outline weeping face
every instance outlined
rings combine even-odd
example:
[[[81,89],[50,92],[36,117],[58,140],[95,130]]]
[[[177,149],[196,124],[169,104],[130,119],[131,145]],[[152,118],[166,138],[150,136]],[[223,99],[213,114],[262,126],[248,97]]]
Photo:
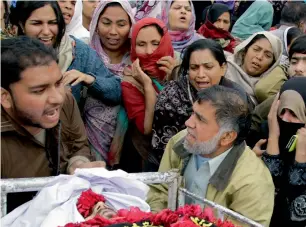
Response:
[[[59,28],[57,19],[54,11],[51,6],[52,5],[45,5],[45,6],[37,9],[33,11],[29,18],[26,21],[23,29],[25,35],[30,37],[39,39],[41,42],[48,46],[52,46],[55,44],[57,36],[59,32]]]
[[[137,54],[141,54],[145,55],[145,54],[149,55],[153,53],[158,47],[160,43],[162,37],[155,26],[149,26],[142,28],[139,32],[136,39],[136,49],[135,49]]]
[[[199,91],[200,90],[211,87],[211,86],[219,84],[222,76],[224,76],[226,69],[226,64],[220,65],[209,49],[205,49],[203,50],[199,50],[195,51],[191,54],[189,68],[189,80],[191,84],[195,89]]]
[[[75,10],[76,1],[66,0],[58,0],[58,3],[61,9],[62,14],[64,18],[65,22],[66,25],[70,24],[71,21],[73,17]]]
[[[169,24],[170,30],[175,31],[183,31],[188,30],[192,17],[192,10],[190,1],[183,1],[179,0],[181,1],[173,1],[169,11]]]
[[[247,50],[245,54],[243,62],[242,67],[245,73],[252,77],[258,77],[260,76],[270,68],[273,63],[274,58],[272,46],[268,39],[264,38],[261,38],[254,42]]]
[[[131,27],[130,19],[128,15],[124,9],[120,5],[116,6],[107,7],[104,12],[100,16],[97,27],[97,31],[99,35],[102,44],[105,49],[109,51],[119,51],[124,45],[128,39],[128,37]]]

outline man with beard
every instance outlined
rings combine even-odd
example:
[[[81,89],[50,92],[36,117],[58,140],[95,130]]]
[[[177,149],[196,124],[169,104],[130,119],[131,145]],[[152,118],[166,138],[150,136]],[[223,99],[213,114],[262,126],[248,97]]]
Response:
[[[183,130],[169,140],[159,168],[159,172],[164,172],[175,168],[180,170],[185,182],[185,187],[190,191],[198,195],[237,212],[265,226],[269,226],[274,204],[274,185],[269,171],[264,165],[261,160],[257,158],[250,148],[246,146],[244,140],[249,130],[251,117],[250,114],[250,106],[245,95],[233,89],[220,86],[214,86],[199,92],[198,99],[193,106],[193,113],[190,118],[186,121],[187,130]],[[163,185],[151,185],[148,201],[152,211],[158,211],[167,205],[167,187]],[[186,203],[198,203],[187,198]]]
[[[73,174],[76,168],[105,167],[105,162],[92,162],[92,156],[90,152],[84,126],[78,108],[77,103],[69,92],[66,93],[62,82],[63,76],[56,62],[57,58],[55,53],[40,42],[27,37],[19,37],[15,38],[3,40],[1,44],[1,108],[1,178],[12,178],[35,177],[53,176],[63,173]],[[24,199],[20,198],[19,204],[29,199]]]

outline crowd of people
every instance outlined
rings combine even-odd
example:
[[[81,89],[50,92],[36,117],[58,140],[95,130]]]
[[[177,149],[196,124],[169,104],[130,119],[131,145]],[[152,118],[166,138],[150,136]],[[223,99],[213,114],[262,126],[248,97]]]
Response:
[[[305,227],[306,220],[306,1],[271,1],[266,0],[244,1],[208,1],[172,0],[159,1],[99,0],[15,1],[1,1],[1,179],[54,176],[61,174],[73,174],[79,168],[105,168],[109,170],[121,169],[129,173],[138,172],[163,172],[178,168],[183,179],[182,185],[191,192],[197,194],[239,213],[265,226],[280,226]],[[150,185],[147,202],[154,213],[167,207],[168,188],[164,185]],[[8,211],[34,197],[32,193],[27,195],[12,196],[8,202]],[[196,201],[186,199],[191,204]]]

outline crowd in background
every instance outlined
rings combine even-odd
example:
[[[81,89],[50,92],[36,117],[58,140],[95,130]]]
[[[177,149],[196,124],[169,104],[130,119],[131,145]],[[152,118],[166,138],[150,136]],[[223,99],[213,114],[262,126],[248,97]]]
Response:
[[[66,173],[71,174],[78,168],[104,167],[111,170],[121,169],[127,172],[162,172],[175,168],[180,170],[188,190],[201,195],[267,226],[306,226],[306,5],[305,1],[270,1],[266,0],[244,1],[160,1],[96,0],[20,1],[1,1],[1,178],[15,178],[53,176]],[[167,205],[167,188],[163,185],[151,186],[148,201],[152,210],[160,210]],[[20,204],[27,200],[14,198]]]

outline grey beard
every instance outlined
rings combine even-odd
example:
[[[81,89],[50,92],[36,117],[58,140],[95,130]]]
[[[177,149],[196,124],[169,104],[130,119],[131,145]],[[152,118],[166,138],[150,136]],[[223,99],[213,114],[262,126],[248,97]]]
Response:
[[[225,130],[220,130],[211,140],[203,142],[200,142],[194,143],[192,146],[185,138],[184,143],[184,147],[189,153],[197,155],[208,155],[213,153],[216,152],[219,147],[219,142]]]

